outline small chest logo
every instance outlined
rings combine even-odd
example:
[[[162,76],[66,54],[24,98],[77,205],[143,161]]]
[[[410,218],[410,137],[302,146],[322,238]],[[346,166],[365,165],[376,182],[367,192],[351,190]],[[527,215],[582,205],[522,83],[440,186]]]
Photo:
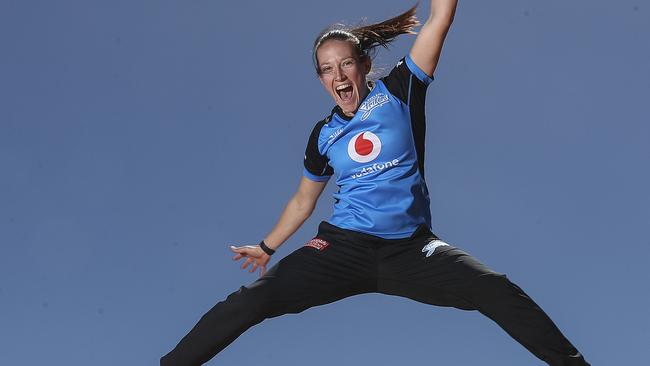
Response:
[[[367,131],[361,132],[352,137],[348,145],[348,153],[351,159],[360,163],[365,163],[374,160],[379,154],[381,150],[381,141],[374,133]]]
[[[335,140],[337,138],[343,133],[343,128],[339,128],[328,137],[327,145],[328,145],[332,144]]]
[[[360,119],[362,121],[366,120],[369,117],[373,110],[389,102],[389,98],[386,94],[378,93],[365,101],[360,105],[359,110],[363,113]]]
[[[307,247],[312,247],[320,251],[322,251],[326,249],[330,244],[326,241],[321,239],[315,238],[311,240],[304,246]]]
[[[431,240],[428,244],[423,247],[422,252],[427,252],[426,257],[428,257],[432,255],[438,247],[445,246],[449,246],[449,245],[441,240],[437,239]]]

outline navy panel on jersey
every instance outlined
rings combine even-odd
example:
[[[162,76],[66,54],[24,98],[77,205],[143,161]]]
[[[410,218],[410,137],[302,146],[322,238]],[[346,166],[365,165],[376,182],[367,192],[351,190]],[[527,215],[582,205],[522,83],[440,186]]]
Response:
[[[314,181],[320,182],[327,181],[333,173],[332,167],[328,164],[330,159],[325,155],[321,155],[318,149],[319,134],[320,134],[322,126],[332,118],[329,117],[317,123],[311,133],[305,153],[304,162],[304,168],[303,175]]]

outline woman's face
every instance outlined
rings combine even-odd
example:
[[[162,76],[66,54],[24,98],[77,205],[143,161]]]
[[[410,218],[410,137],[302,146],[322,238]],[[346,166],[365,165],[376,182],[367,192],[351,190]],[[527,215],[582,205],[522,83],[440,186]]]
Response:
[[[342,110],[344,114],[350,117],[354,115],[361,101],[365,98],[369,91],[366,80],[366,76],[369,72],[371,68],[370,58],[366,57],[362,62],[358,57],[354,45],[347,41],[332,39],[324,42],[318,49],[317,54],[318,65],[320,72],[319,79],[326,90],[332,96],[336,103]]]

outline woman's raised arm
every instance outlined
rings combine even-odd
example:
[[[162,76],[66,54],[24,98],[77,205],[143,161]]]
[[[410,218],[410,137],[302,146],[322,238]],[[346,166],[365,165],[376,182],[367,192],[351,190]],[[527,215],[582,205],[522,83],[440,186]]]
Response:
[[[418,67],[424,71],[427,75],[432,76],[437,65],[444,42],[445,38],[453,20],[457,4],[457,0],[431,0],[431,10],[429,18],[421,28],[411,49],[410,54],[411,58]]]

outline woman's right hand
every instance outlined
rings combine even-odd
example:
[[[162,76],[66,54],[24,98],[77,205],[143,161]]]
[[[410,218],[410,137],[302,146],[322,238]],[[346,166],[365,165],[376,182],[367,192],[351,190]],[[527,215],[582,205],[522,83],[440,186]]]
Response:
[[[236,254],[232,259],[236,261],[243,258],[246,258],[240,268],[245,269],[252,264],[251,268],[249,270],[250,274],[256,271],[259,266],[260,270],[260,277],[264,275],[266,271],[266,266],[270,259],[270,256],[261,249],[259,245],[248,245],[239,247],[231,246],[230,249]]]

